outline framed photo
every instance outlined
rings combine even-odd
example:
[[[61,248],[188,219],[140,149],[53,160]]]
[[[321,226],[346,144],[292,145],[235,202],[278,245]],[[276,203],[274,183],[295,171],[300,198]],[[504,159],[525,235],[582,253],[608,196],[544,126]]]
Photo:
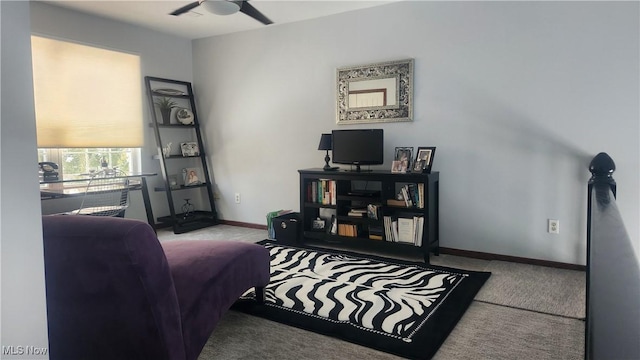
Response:
[[[184,168],[182,171],[183,180],[184,186],[191,186],[198,185],[202,184],[201,175],[199,174],[199,170],[196,168]]]
[[[436,147],[418,147],[417,153],[414,165],[413,170],[417,172],[430,173],[432,166],[435,153]]]
[[[404,164],[405,170],[401,172],[406,172],[406,171],[411,169],[411,165],[413,157],[413,147],[395,147],[394,161],[399,161],[404,162]]]
[[[403,161],[399,160],[394,160],[393,162],[392,160],[392,165],[391,172],[394,173],[406,173],[407,171],[408,161],[404,160]]]
[[[313,220],[312,225],[312,229],[315,231],[324,231],[325,229],[325,220],[324,220],[320,218],[315,219],[317,220]]]
[[[200,155],[199,150],[198,144],[195,142],[185,142],[181,144],[182,157],[189,157],[198,156]]]

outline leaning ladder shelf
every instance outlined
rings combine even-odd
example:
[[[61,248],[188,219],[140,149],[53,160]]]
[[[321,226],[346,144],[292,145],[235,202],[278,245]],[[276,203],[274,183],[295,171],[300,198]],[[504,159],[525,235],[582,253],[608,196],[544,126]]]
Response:
[[[187,232],[218,224],[217,212],[215,207],[213,191],[208,169],[191,83],[182,81],[146,76],[145,80],[153,127],[155,132],[157,152],[164,184],[160,187],[155,188],[156,191],[165,191],[171,215],[159,217],[157,222],[171,226],[176,234]],[[157,117],[156,102],[164,98],[170,100],[180,107],[191,111],[193,118],[192,124],[185,125],[176,121],[172,123],[171,112],[165,121],[164,116]],[[167,138],[172,139],[181,131],[189,132],[188,137],[195,138],[198,148],[198,153],[185,156],[181,154],[175,154],[175,150],[165,156],[162,150],[167,148],[170,142]],[[206,189],[207,198],[201,205],[209,209],[197,210],[180,203],[174,203],[174,194],[189,192],[187,196],[191,196],[198,189]],[[192,185],[179,184],[179,176],[170,174],[178,167],[178,162],[184,162],[187,168],[201,169],[200,178],[200,183]],[[180,147],[176,150],[180,152]],[[177,177],[172,179],[172,175]]]

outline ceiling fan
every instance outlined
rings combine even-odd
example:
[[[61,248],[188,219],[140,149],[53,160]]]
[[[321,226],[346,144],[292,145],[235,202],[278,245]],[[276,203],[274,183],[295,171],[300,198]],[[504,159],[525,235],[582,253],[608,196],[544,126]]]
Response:
[[[248,0],[239,1],[225,0],[199,0],[177,9],[169,14],[172,15],[177,16],[187,12],[201,5],[207,10],[218,15],[229,15],[239,11],[249,16],[266,25],[272,24],[273,22],[251,5],[248,2]]]

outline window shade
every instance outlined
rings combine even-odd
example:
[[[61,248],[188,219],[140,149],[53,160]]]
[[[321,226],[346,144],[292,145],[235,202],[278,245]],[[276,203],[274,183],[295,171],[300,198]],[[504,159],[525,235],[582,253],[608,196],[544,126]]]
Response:
[[[99,147],[106,148],[143,146],[142,92],[140,62],[140,56],[40,37],[32,36],[32,54],[34,93],[38,147],[47,148],[78,148]]]

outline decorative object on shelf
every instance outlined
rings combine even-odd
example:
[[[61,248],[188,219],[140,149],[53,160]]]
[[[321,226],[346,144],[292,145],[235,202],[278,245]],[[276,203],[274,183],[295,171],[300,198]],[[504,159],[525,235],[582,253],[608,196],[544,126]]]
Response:
[[[318,217],[316,220],[313,220],[312,227],[313,230],[322,231],[325,229],[325,220],[322,219]]]
[[[329,233],[332,235],[337,235],[338,231],[337,218],[335,215],[332,215],[331,220],[331,226],[329,229]]]
[[[182,171],[183,178],[183,182],[185,186],[191,186],[203,184],[202,183],[201,179],[200,181],[200,176],[198,172],[198,169],[194,168],[184,168]]]
[[[432,167],[433,161],[435,154],[436,147],[418,147],[417,152],[416,159],[413,168],[414,171],[425,173],[430,173]]]
[[[174,101],[169,98],[165,97],[161,97],[163,98],[158,99],[154,102],[158,107],[161,113],[162,118],[163,120],[163,124],[166,125],[170,124],[170,118],[171,112],[173,108],[177,107],[177,105]]]
[[[176,118],[178,122],[184,125],[193,125],[194,123],[194,115],[192,111],[186,108],[178,108],[178,109],[175,114]]]
[[[322,134],[321,137],[320,144],[319,142],[318,150],[326,150],[325,161],[325,165],[322,170],[329,171],[336,170],[339,168],[337,167],[332,167],[329,165],[330,157],[328,153],[328,151],[332,149],[332,134]]]
[[[413,147],[396,147],[395,150],[394,160],[399,161],[403,163],[404,172],[412,170],[411,169],[411,164],[413,157]]]
[[[376,204],[368,204],[367,207],[367,215],[369,219],[372,219],[377,220],[378,218],[378,216],[380,205]]]
[[[178,182],[178,175],[170,175],[168,178],[169,185],[171,189],[176,189],[180,188],[180,186]]]
[[[183,158],[184,157],[189,157],[198,156],[200,155],[199,148],[197,142],[183,142],[185,143],[181,143],[181,149]]]
[[[391,122],[412,121],[413,113],[413,79],[414,59],[402,60],[338,68],[336,74],[337,82],[336,86],[337,92],[337,124],[350,124],[380,122]]]
[[[159,94],[168,95],[181,96],[186,94],[185,92],[180,90],[168,88],[163,88],[159,89],[155,89],[152,91]]]
[[[190,199],[184,199],[185,201],[185,205],[184,203],[181,209],[183,214],[183,218],[185,219],[191,216],[193,216],[193,213],[195,209],[193,204],[189,203]]]
[[[172,146],[172,142],[168,142],[166,146],[162,148],[162,152],[164,157],[167,158],[170,156]]]
[[[393,162],[392,160],[392,165],[391,172],[394,173],[406,173],[407,171],[407,163],[406,161],[394,160]]]

